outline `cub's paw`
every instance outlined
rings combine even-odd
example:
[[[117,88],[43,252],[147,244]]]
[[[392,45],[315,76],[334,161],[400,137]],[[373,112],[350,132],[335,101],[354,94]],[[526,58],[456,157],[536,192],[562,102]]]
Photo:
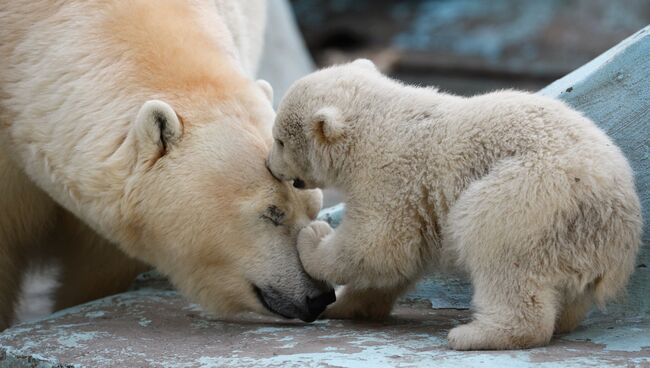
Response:
[[[455,350],[474,350],[489,349],[489,340],[476,324],[468,323],[470,324],[461,325],[450,330],[448,337],[448,341],[449,347]]]
[[[315,221],[300,230],[297,240],[297,244],[299,252],[302,257],[303,251],[307,253],[313,250],[313,248],[317,246],[324,237],[328,235],[334,231],[327,222],[321,221]]]
[[[301,262],[306,272],[315,278],[322,280],[329,281],[327,261],[329,260],[329,256],[321,253],[325,251],[319,244],[323,238],[335,231],[326,222],[320,221],[315,221],[301,230],[297,239],[297,246]]]
[[[449,347],[455,350],[500,350],[523,349],[541,346],[548,344],[550,337],[538,331],[520,331],[515,328],[498,328],[475,321],[470,323],[453,328],[448,335],[448,341]]]

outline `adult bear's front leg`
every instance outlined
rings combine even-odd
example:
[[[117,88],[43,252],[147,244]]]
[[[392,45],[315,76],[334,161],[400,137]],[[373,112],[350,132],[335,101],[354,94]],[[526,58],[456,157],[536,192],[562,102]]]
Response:
[[[11,325],[14,319],[15,309],[24,273],[30,261],[30,256],[45,248],[43,242],[45,236],[51,228],[53,215],[56,205],[46,194],[36,187],[30,179],[18,168],[13,164],[5,153],[0,150],[0,313],[0,332]]]
[[[60,284],[54,295],[54,309],[58,310],[124,291],[130,286],[137,275],[151,268],[143,263],[126,255],[118,247],[101,236],[66,210],[61,209],[57,216],[56,229],[53,234],[53,252],[61,267]]]

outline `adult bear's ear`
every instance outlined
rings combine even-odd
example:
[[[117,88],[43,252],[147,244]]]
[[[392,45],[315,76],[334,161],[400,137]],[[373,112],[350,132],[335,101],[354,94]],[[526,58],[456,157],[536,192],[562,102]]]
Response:
[[[322,142],[332,143],[339,139],[344,134],[345,128],[343,120],[338,109],[334,107],[325,107],[318,110],[312,117],[312,129],[315,137]]]
[[[273,103],[273,89],[271,85],[268,81],[261,79],[260,79],[256,81],[257,84],[264,93],[268,99],[271,104]]]
[[[136,121],[134,126],[139,149],[141,153],[147,154],[156,152],[160,155],[163,155],[179,141],[182,135],[183,127],[179,117],[170,105],[162,101],[156,100],[151,100],[144,103],[137,114]]]

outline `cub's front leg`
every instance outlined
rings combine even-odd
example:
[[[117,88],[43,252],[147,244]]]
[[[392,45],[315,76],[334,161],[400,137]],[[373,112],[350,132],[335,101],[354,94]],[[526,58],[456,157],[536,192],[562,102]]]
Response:
[[[381,223],[364,222],[362,227],[345,222],[334,231],[326,222],[317,221],[302,229],[298,237],[298,249],[303,267],[313,277],[339,285],[346,285],[337,290],[337,300],[325,313],[325,317],[345,319],[351,318],[370,319],[382,319],[389,315],[397,298],[420,274],[423,261],[420,257],[421,252],[416,248],[422,243],[407,236],[399,236],[389,228],[384,228]]]
[[[300,231],[297,240],[297,246],[299,253],[300,259],[306,272],[315,278],[321,280],[339,284],[343,284],[340,277],[336,274],[335,270],[337,269],[333,263],[337,256],[334,247],[330,245],[331,241],[326,242],[325,239],[334,237],[335,232],[326,221],[314,221]]]

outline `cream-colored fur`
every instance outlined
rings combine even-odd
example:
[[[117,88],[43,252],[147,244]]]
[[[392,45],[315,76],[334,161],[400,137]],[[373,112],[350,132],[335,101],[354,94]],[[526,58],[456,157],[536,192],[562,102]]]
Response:
[[[251,81],[261,46],[264,8],[263,1],[104,0],[39,2],[20,0],[0,4],[0,214],[0,330],[10,324],[20,281],[27,264],[39,258],[59,259],[63,277],[54,303],[60,308],[123,289],[139,271],[151,264],[167,275],[180,290],[210,311],[219,314],[250,310],[266,313],[268,308],[298,318],[310,299],[329,289],[305,275],[294,246],[299,229],[315,217],[320,206],[319,192],[301,193],[273,178],[263,165],[271,144],[272,92],[268,83]]]
[[[474,321],[449,331],[449,345],[455,349],[502,349],[534,347],[548,343],[554,331],[562,332],[574,329],[594,302],[601,304],[624,291],[640,242],[641,227],[640,208],[630,167],[618,147],[590,120],[558,101],[525,92],[501,91],[468,98],[441,93],[433,89],[405,86],[380,74],[367,59],[317,72],[295,83],[281,103],[274,128],[275,143],[267,163],[275,176],[303,187],[336,187],[344,193],[347,207],[343,223],[334,231],[320,221],[301,231],[298,242],[301,260],[309,274],[344,286],[327,315],[335,317],[385,317],[399,294],[418,279],[428,265],[455,264],[459,270],[467,271],[474,285]]]

